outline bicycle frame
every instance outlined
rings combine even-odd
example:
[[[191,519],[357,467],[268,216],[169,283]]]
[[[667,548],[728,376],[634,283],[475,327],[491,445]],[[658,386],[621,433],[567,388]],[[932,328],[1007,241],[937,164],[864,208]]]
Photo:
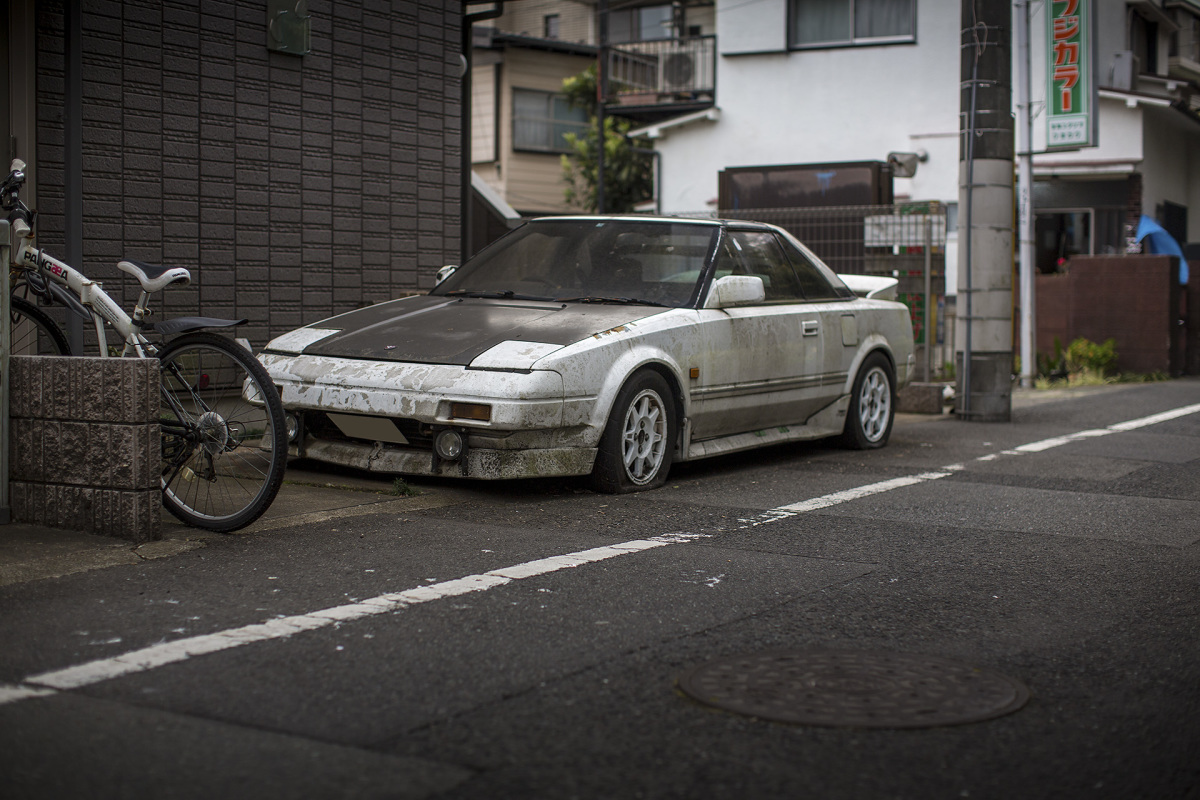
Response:
[[[132,318],[103,289],[101,284],[88,278],[76,269],[32,246],[27,226],[20,224],[14,226],[14,231],[20,239],[20,245],[14,250],[13,265],[21,269],[37,271],[39,275],[65,287],[75,295],[83,305],[91,310],[101,357],[109,357],[103,322],[108,322],[123,340],[122,356],[129,355],[132,350],[139,358],[151,355],[157,350],[138,330],[137,322],[147,314],[149,293],[142,291]]]
[[[0,180],[0,206],[7,214],[15,241],[6,267],[34,293],[50,303],[59,303],[94,323],[101,357],[117,356],[116,348],[109,350],[107,330],[110,325],[123,341],[120,357],[158,358],[161,401],[158,425],[161,432],[162,494],[166,509],[189,525],[225,532],[248,526],[264,512],[278,492],[286,466],[285,421],[282,405],[268,374],[247,345],[202,329],[235,327],[248,321],[194,316],[178,317],[156,323],[148,321],[150,296],[171,285],[190,282],[190,271],[181,267],[162,267],[131,260],[118,261],[118,269],[136,277],[142,292],[130,315],[96,282],[77,269],[33,246],[33,227],[37,214],[22,203],[18,193],[25,180],[25,163],[14,158],[8,178]],[[22,300],[23,315],[64,355],[70,354],[57,323]],[[169,341],[154,343],[147,336],[174,337]],[[3,321],[10,331],[21,315]]]

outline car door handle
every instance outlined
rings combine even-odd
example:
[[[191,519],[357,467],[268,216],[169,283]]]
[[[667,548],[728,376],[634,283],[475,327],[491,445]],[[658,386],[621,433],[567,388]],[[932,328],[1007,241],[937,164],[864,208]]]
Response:
[[[806,320],[802,322],[802,336],[816,336],[819,332],[819,322],[815,320]]]

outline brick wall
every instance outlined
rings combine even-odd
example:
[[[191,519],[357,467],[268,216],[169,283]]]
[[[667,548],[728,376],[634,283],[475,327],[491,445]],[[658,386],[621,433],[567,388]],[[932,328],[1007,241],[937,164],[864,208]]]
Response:
[[[1073,257],[1065,274],[1037,275],[1037,348],[1039,353],[1052,355],[1056,336],[1064,349],[1074,338],[1083,337],[1097,343],[1115,338],[1119,371],[1182,373],[1186,365],[1185,327],[1178,325],[1184,310],[1184,294],[1188,288],[1178,285],[1178,261],[1175,257],[1159,255]]]
[[[302,56],[267,51],[266,3],[261,0],[94,0],[83,4],[84,269],[128,308],[136,298],[136,283],[114,268],[120,257],[189,267],[193,285],[170,291],[161,299],[163,316],[186,314],[250,318],[242,332],[257,349],[271,336],[339,312],[430,286],[437,267],[460,261],[460,1],[450,0],[310,0],[312,53]],[[38,1],[38,151],[29,171],[39,190],[39,242],[52,253],[63,254],[63,3]]]
[[[10,502],[14,521],[85,531],[141,542],[159,538],[161,521],[161,437],[159,425],[159,376],[157,359],[119,359],[13,356],[10,360],[12,380],[10,406]]]

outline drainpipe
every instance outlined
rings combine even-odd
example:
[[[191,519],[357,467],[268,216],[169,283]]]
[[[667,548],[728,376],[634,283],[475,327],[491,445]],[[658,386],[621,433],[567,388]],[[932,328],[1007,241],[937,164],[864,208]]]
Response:
[[[504,0],[496,0],[490,10],[464,15],[461,33],[462,61],[462,84],[460,108],[461,153],[460,160],[461,181],[460,188],[461,227],[460,234],[460,264],[471,255],[471,235],[473,226],[471,134],[471,93],[472,89],[471,68],[473,58],[473,27],[475,23],[499,17],[503,12]],[[465,5],[480,4],[481,0],[466,0]]]
[[[64,89],[64,253],[66,262],[80,270],[84,269],[83,259],[82,114],[82,44],[80,0],[68,0],[64,9],[65,84]],[[84,355],[84,321],[76,314],[67,314],[67,335],[73,354]]]
[[[631,144],[630,149],[632,153],[651,156],[653,166],[652,179],[652,194],[654,202],[655,215],[661,215],[662,211],[662,206],[660,194],[661,178],[661,153],[655,149],[632,146],[632,140],[626,138]]]
[[[10,381],[11,325],[0,325],[0,524],[8,524],[11,520],[11,513],[9,477],[10,469],[9,457],[10,437]],[[11,228],[7,219],[0,219],[0,304],[0,319],[9,320],[10,310],[10,260]]]

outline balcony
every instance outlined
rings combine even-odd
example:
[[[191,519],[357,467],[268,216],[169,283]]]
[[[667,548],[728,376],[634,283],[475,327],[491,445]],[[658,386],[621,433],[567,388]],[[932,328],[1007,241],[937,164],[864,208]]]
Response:
[[[611,113],[648,123],[712,107],[715,103],[716,79],[716,36],[703,36],[678,39],[623,43],[607,48],[608,95],[605,104]]]

